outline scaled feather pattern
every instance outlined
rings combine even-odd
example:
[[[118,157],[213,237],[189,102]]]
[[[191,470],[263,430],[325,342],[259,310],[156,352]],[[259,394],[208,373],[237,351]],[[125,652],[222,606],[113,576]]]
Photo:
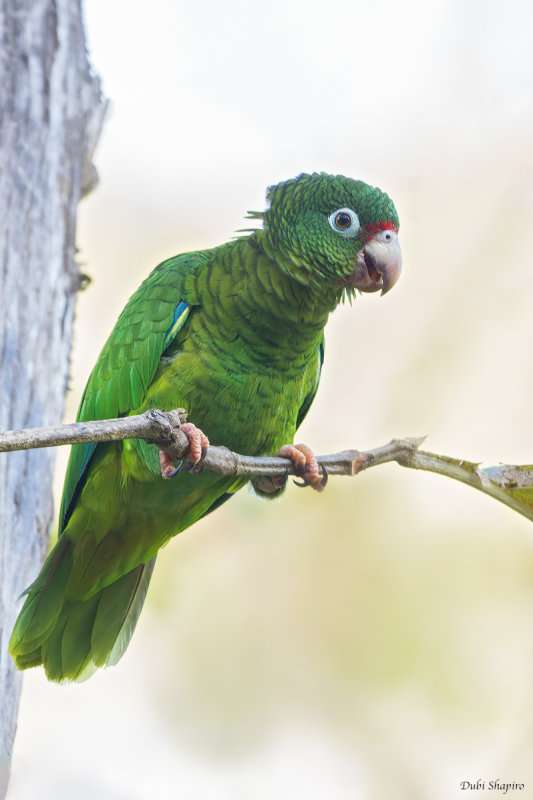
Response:
[[[205,432],[211,442],[247,455],[270,455],[292,440],[317,391],[324,350],[324,329],[329,315],[343,298],[360,292],[387,291],[397,280],[401,265],[397,214],[391,199],[377,188],[342,176],[307,173],[269,188],[267,211],[249,213],[262,226],[213,249],[176,255],[157,266],[127,303],[107,341],[90,376],[77,417],[80,422],[142,413],[151,408],[186,408],[190,420]],[[84,680],[98,667],[117,663],[127,647],[140,614],[158,551],[167,541],[231,497],[247,481],[181,470],[169,481],[162,478],[158,448],[139,439],[118,442],[78,444],[72,447],[63,490],[58,540],[26,595],[10,641],[10,651],[19,669],[43,665],[49,680]],[[265,480],[255,481],[256,492],[273,495],[283,490],[264,491]]]

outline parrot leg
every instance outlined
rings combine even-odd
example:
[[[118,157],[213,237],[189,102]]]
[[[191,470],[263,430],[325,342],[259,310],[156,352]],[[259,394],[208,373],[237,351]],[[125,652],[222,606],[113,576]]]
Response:
[[[320,468],[316,459],[310,448],[303,444],[296,445],[285,445],[278,451],[277,456],[290,459],[294,466],[296,474],[303,479],[303,483],[294,482],[299,487],[310,486],[317,491],[323,491],[327,483],[328,475],[324,467]],[[275,476],[271,479],[277,488],[281,488],[287,479],[286,476]]]
[[[185,423],[179,428],[186,435],[189,442],[189,447],[185,461],[185,469],[196,473],[202,471],[201,462],[206,453],[209,446],[209,441],[206,435],[192,423]],[[161,470],[161,474],[164,479],[169,479],[174,477],[180,470],[183,462],[181,460],[176,468],[174,465],[174,459],[164,450],[159,450]]]

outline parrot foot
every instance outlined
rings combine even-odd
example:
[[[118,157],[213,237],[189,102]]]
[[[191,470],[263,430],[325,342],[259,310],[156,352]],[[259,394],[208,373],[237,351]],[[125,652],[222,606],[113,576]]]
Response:
[[[302,443],[297,445],[285,445],[278,451],[277,456],[290,459],[294,465],[295,473],[302,478],[302,482],[294,481],[295,485],[301,487],[310,486],[317,491],[323,491],[327,483],[328,477],[328,473],[324,467],[320,468],[316,459],[311,449]],[[286,476],[273,476],[272,481],[277,488],[281,488],[287,479]]]
[[[189,447],[185,461],[185,470],[190,471],[196,474],[201,472],[203,468],[201,463],[206,453],[209,446],[209,441],[206,435],[192,423],[185,423],[179,428],[186,435],[189,442]],[[171,479],[179,472],[183,464],[182,460],[175,468],[174,460],[169,454],[162,450],[159,450],[161,470],[161,474],[164,479]]]
[[[178,473],[181,468],[182,461],[181,463],[180,461],[177,467],[174,466],[174,460],[169,454],[162,450],[159,450],[159,454],[161,470],[161,475],[163,479],[169,479],[174,477]]]

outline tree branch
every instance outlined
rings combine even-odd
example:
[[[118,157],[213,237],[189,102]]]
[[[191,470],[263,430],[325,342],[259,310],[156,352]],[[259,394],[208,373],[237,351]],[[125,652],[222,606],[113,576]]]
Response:
[[[353,476],[368,468],[393,461],[404,467],[428,471],[458,480],[498,500],[533,521],[533,466],[509,466],[481,468],[479,464],[419,450],[425,437],[393,440],[387,444],[368,451],[348,450],[331,455],[317,456],[317,462],[331,475]],[[143,414],[115,419],[76,423],[52,428],[38,428],[0,433],[0,452],[87,442],[100,442],[139,438],[156,445],[177,460],[185,456],[189,441],[179,427],[188,417],[183,408],[167,412],[153,409]],[[210,446],[203,462],[204,467],[218,475],[232,477],[274,476],[295,474],[291,460],[275,457],[255,457],[237,454],[222,446]]]

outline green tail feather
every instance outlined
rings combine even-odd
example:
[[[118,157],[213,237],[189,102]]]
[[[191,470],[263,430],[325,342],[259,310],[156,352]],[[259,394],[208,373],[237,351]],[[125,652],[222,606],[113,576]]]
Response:
[[[87,679],[98,667],[117,663],[123,654],[132,636],[143,605],[155,562],[155,557],[146,565],[141,565],[85,600],[73,601],[64,598],[63,593],[73,561],[71,543],[65,534],[60,539],[43,566],[40,575],[27,591],[27,597],[12,634],[9,649],[19,670],[42,664],[49,679],[56,681],[77,681]]]
[[[91,642],[94,662],[97,666],[116,665],[124,653],[134,632],[146,595],[153,570],[155,565],[156,556],[147,564],[141,565],[102,591],[102,595],[93,629]]]
[[[25,592],[26,600],[13,629],[9,645],[9,651],[13,656],[27,654],[39,648],[47,638],[55,626],[61,611],[63,603],[63,595],[72,564],[72,551],[71,540],[66,536],[62,536],[45,561],[37,578]]]

